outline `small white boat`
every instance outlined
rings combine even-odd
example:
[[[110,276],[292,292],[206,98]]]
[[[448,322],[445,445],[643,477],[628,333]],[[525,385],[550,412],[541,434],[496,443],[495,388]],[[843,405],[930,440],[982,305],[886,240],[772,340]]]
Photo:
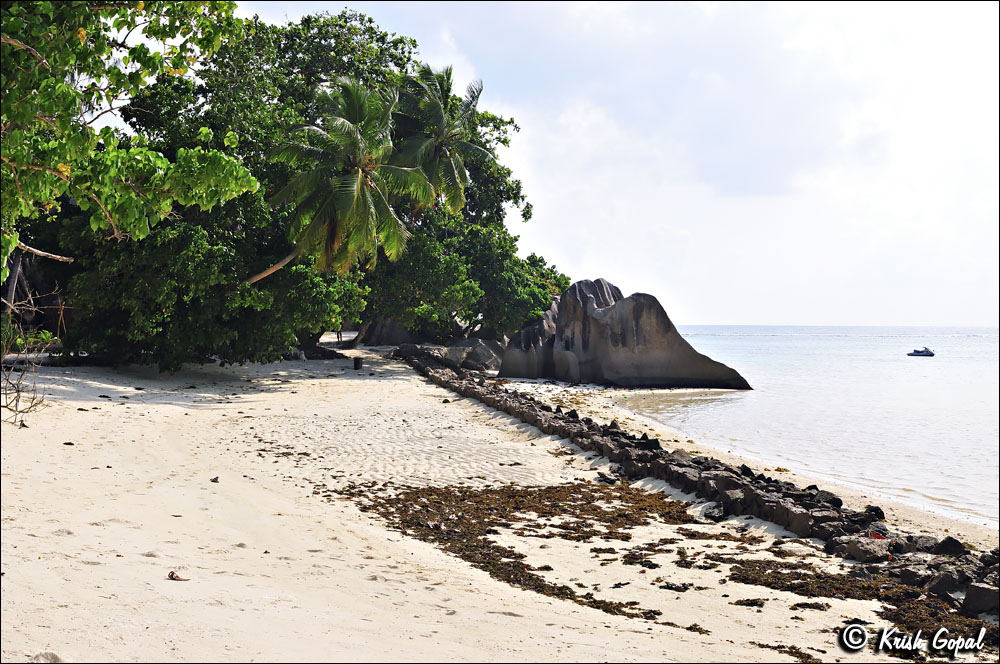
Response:
[[[921,351],[916,349],[911,352],[907,354],[908,356],[931,357],[935,356],[935,354],[932,350],[925,346]]]

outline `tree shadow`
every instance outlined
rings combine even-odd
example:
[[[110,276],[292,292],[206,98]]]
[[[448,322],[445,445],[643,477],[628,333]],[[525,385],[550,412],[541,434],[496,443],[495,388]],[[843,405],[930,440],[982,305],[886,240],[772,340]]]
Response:
[[[99,407],[114,403],[128,403],[132,405],[168,405],[192,409],[210,409],[258,394],[295,393],[304,383],[314,381],[333,381],[355,383],[366,381],[391,381],[412,380],[420,375],[405,363],[388,359],[366,349],[353,350],[347,359],[319,360],[293,360],[264,364],[228,365],[223,367],[216,364],[190,364],[175,372],[159,372],[155,366],[128,365],[117,367],[69,367],[47,366],[39,369],[39,386],[50,401],[68,401],[81,408]],[[354,370],[354,357],[361,357],[363,364],[361,370]]]

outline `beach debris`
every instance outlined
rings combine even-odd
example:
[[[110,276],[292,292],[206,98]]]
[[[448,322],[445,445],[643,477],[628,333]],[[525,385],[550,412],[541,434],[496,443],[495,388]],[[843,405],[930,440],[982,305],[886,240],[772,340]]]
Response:
[[[758,608],[762,608],[768,600],[765,598],[746,598],[729,602],[730,605],[739,606]]]
[[[595,541],[630,541],[633,528],[653,523],[682,524],[693,522],[686,503],[624,484],[612,486],[580,480],[572,483],[544,486],[511,485],[482,487],[456,486],[411,488],[372,482],[345,487],[335,492],[357,502],[362,511],[373,512],[406,535],[432,543],[510,585],[598,609],[616,615],[652,620],[661,615],[659,610],[643,608],[634,603],[605,600],[595,596],[593,592],[580,593],[568,586],[547,581],[536,572],[552,569],[548,566],[533,567],[524,561],[525,555],[492,539],[504,529],[517,536],[545,539],[555,538],[584,543]]]
[[[678,584],[673,582],[667,582],[657,586],[662,589],[669,590],[680,593],[685,592],[691,588],[694,584],[686,582]]]
[[[211,477],[210,482],[215,483],[219,483],[219,476],[216,476],[212,478]]]
[[[793,610],[812,610],[827,611],[832,607],[829,603],[822,602],[801,602],[793,604],[790,608]]]
[[[863,577],[823,572],[806,562],[751,560],[713,553],[708,555],[718,561],[731,564],[729,579],[735,582],[766,587],[809,597],[827,597],[841,599],[875,600],[883,603],[883,608],[876,614],[898,627],[902,632],[915,633],[920,630],[930,634],[944,626],[952,634],[977,634],[985,628],[985,644],[994,650],[1000,647],[1000,631],[996,624],[959,614],[953,610],[952,603],[940,597],[928,595],[924,590],[903,584],[883,574],[871,574]]]
[[[36,662],[55,663],[64,662],[65,660],[55,653],[50,651],[46,651],[38,653],[31,657],[30,662]]]
[[[63,442],[63,445],[66,446],[72,446],[76,445],[72,442],[70,442],[66,441],[68,442]]]
[[[191,579],[182,577],[172,570],[168,573],[167,578],[168,580],[177,581],[188,581]]]
[[[766,644],[755,641],[750,641],[750,644],[760,648],[772,650],[792,657],[801,662],[812,663],[822,662],[823,661],[807,653],[797,646],[780,644]]]

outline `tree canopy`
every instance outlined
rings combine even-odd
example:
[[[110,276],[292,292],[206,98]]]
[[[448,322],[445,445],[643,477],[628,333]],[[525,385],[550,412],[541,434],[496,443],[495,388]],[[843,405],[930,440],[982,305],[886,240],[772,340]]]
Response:
[[[0,255],[6,280],[6,258],[17,245],[30,250],[19,238],[17,221],[49,217],[66,198],[87,214],[90,227],[118,239],[128,236],[142,238],[177,205],[207,209],[258,186],[250,171],[225,153],[196,146],[175,151],[169,158],[149,146],[144,136],[124,137],[110,127],[95,128],[95,123],[130,102],[150,81],[184,77],[196,65],[240,33],[241,23],[231,17],[235,2],[133,2],[124,3],[60,2],[3,2],[0,52],[2,153],[1,183],[4,191],[1,208],[3,245]]]
[[[476,326],[511,331],[547,306],[554,283],[564,278],[544,263],[516,257],[516,239],[503,225],[508,210],[515,207],[527,221],[532,211],[510,169],[495,161],[496,147],[508,143],[516,124],[479,108],[461,139],[474,146],[461,161],[468,174],[462,212],[452,212],[443,188],[429,201],[433,168],[400,158],[406,137],[435,135],[436,129],[405,113],[406,83],[419,73],[414,40],[384,32],[368,17],[346,10],[336,15],[309,16],[288,25],[270,25],[251,18],[238,29],[239,38],[224,39],[210,59],[198,60],[197,76],[163,75],[133,93],[119,113],[135,136],[118,139],[129,150],[137,143],[173,165],[185,153],[214,153],[245,170],[260,184],[209,208],[172,198],[172,213],[151,223],[146,238],[135,242],[108,241],[108,229],[89,227],[91,214],[74,195],[63,194],[49,213],[23,218],[18,229],[23,240],[78,259],[70,265],[45,261],[34,265],[63,289],[59,296],[69,308],[63,346],[120,361],[156,362],[164,369],[174,369],[187,360],[212,357],[228,362],[275,360],[292,345],[348,322],[395,316],[410,328],[442,334],[454,317]],[[317,191],[308,181],[326,158],[335,178],[354,172],[355,182],[375,185],[387,205],[369,188],[365,207],[393,213],[396,235],[380,234],[375,215],[340,230],[368,229],[355,243],[355,257],[369,258],[382,252],[398,261],[379,260],[373,270],[316,272],[338,251],[325,241],[336,238],[337,227],[315,222],[322,205],[349,211],[333,176]],[[247,277],[280,263],[288,266],[250,285]],[[450,117],[469,104],[453,95],[446,100]],[[407,186],[401,173],[426,183]],[[407,234],[406,252],[397,251]]]
[[[320,269],[327,270],[336,262],[339,271],[346,272],[360,257],[374,265],[380,246],[390,260],[397,260],[402,254],[410,231],[392,206],[393,197],[404,197],[420,205],[433,201],[434,189],[420,168],[393,165],[388,162],[393,152],[392,115],[398,102],[395,90],[380,94],[369,91],[357,79],[344,77],[335,81],[333,94],[325,95],[330,113],[317,124],[299,125],[291,130],[310,136],[311,142],[286,141],[274,153],[275,159],[294,167],[305,162],[309,169],[295,175],[274,197],[275,201],[292,203],[294,217],[293,236],[299,253],[312,253]]]

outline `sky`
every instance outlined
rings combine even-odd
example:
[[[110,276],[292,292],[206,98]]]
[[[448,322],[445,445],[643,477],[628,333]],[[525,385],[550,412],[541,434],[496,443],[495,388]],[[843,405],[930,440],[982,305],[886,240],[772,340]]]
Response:
[[[281,23],[312,13],[353,9],[371,16],[382,29],[417,39],[420,59],[436,67],[452,64],[458,83],[483,80],[480,107],[515,119],[521,130],[498,156],[522,182],[535,214],[526,225],[514,213],[506,220],[523,254],[539,253],[575,280],[605,278],[624,291],[654,294],[676,324],[736,324],[997,326],[1000,273],[998,139],[998,4],[814,3],[799,4],[570,2],[554,3],[239,2],[238,14]]]

